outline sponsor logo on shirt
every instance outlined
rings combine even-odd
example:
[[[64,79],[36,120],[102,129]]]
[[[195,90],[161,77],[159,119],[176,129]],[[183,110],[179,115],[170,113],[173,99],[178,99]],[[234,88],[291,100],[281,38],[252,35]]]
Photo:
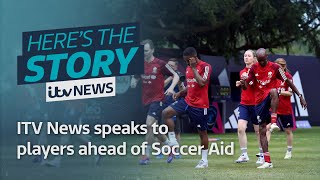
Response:
[[[153,69],[152,73],[156,74],[157,72],[157,67],[153,67]]]
[[[193,79],[187,79],[187,82],[190,83],[197,82],[195,78],[191,78]]]

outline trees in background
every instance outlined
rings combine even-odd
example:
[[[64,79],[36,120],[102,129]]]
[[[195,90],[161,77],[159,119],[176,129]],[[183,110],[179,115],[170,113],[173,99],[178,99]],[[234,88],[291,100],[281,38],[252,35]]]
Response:
[[[237,56],[240,51],[248,49],[256,49],[260,47],[267,48],[271,50],[275,48],[285,48],[288,52],[293,43],[297,44],[297,42],[320,57],[320,10],[319,0],[139,0],[135,1],[114,1],[115,8],[119,8],[120,12],[127,11],[128,18],[133,21],[141,22],[142,38],[151,38],[159,44],[164,45],[175,46],[182,49],[188,46],[194,46],[201,52],[214,55],[223,55],[227,57]]]

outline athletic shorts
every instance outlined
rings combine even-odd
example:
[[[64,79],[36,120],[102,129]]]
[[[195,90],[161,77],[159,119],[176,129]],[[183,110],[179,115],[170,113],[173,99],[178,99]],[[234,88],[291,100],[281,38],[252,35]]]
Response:
[[[279,115],[278,113],[277,118],[278,116],[278,121],[281,125],[283,128],[292,128],[293,126],[293,122],[292,115]]]
[[[195,123],[198,130],[203,131],[208,129],[208,124],[207,126],[208,118],[208,109],[206,108],[198,108],[189,106],[186,102],[185,99],[181,99],[175,102],[170,105],[178,114],[182,114],[187,113],[191,121]]]
[[[153,102],[145,106],[144,107],[144,108],[146,115],[152,116],[153,117],[160,122],[163,109],[163,107],[164,107],[162,102],[160,101],[155,101],[157,102]]]
[[[255,125],[259,125],[257,118],[257,116],[255,110],[255,106],[253,105],[245,105],[239,104],[239,119],[246,120],[246,121],[250,121]]]
[[[162,109],[164,109],[169,106],[173,103],[175,102],[175,101],[172,96],[173,95],[168,95],[170,96],[166,96],[165,99],[164,108]],[[175,121],[178,119],[176,118],[178,117],[174,116],[171,118]]]
[[[263,124],[264,123],[269,124],[271,121],[270,109],[271,105],[271,99],[269,94],[261,103],[255,106],[256,116],[257,114],[257,119],[259,123],[259,124]]]

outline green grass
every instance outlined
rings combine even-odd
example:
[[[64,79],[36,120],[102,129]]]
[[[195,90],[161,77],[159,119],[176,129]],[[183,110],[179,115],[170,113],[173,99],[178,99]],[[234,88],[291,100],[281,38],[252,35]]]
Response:
[[[130,155],[119,157],[104,157],[101,167],[93,166],[93,157],[82,157],[78,156],[66,157],[62,163],[62,167],[56,168],[41,166],[38,164],[31,163],[31,157],[27,157],[21,160],[16,160],[16,150],[14,145],[4,147],[2,163],[1,170],[1,179],[29,180],[46,179],[71,179],[84,180],[125,179],[228,179],[320,179],[320,172],[319,168],[320,164],[320,141],[319,137],[320,133],[320,127],[315,127],[311,129],[301,129],[294,132],[293,160],[283,160],[286,149],[286,138],[284,133],[277,133],[273,134],[269,150],[271,154],[271,159],[274,165],[274,169],[257,169],[255,163],[256,159],[255,155],[258,151],[256,139],[254,133],[248,133],[248,150],[250,161],[244,164],[235,164],[233,160],[237,159],[240,153],[238,141],[236,133],[229,133],[221,135],[210,134],[210,137],[221,137],[225,145],[235,141],[235,154],[232,156],[221,156],[213,155],[209,156],[209,168],[205,169],[196,169],[194,168],[201,156],[185,156],[181,159],[177,160],[170,164],[165,163],[166,158],[159,160],[153,157],[151,165],[145,166],[138,165],[138,161],[139,157]],[[129,142],[128,147],[132,145],[141,143],[141,136],[126,136],[124,137],[111,137],[105,141],[106,145],[112,139],[113,143]],[[194,144],[198,145],[199,139],[196,134],[182,134],[182,143],[189,145]]]

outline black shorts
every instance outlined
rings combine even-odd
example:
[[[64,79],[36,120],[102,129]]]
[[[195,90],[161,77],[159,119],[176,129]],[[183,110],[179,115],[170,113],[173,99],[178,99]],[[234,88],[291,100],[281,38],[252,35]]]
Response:
[[[283,128],[292,128],[293,126],[293,122],[292,115],[277,115],[278,119],[278,121],[281,125]]]

